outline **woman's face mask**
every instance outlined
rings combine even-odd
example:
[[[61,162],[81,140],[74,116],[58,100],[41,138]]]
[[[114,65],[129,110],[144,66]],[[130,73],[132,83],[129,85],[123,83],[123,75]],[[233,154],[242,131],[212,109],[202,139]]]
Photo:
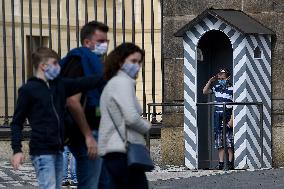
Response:
[[[121,70],[122,70],[130,76],[131,78],[136,79],[141,67],[139,63],[126,62],[122,65]]]
[[[59,65],[57,65],[47,64],[47,67],[44,71],[44,72],[46,79],[50,80],[54,80],[59,74],[61,69]]]

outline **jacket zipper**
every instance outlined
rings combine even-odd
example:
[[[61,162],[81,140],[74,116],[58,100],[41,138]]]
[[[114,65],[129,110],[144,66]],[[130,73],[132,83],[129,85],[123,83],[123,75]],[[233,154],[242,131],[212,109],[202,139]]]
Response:
[[[61,146],[61,140],[60,133],[61,135],[60,125],[60,121],[58,113],[56,110],[53,99],[53,97],[51,94],[51,98],[53,110],[57,119],[58,125],[57,123],[58,127],[58,131],[60,131],[58,133],[59,143]]]
[[[59,133],[58,131],[58,136],[60,147],[62,143],[61,144],[61,139],[60,132],[61,134],[60,125],[60,121],[58,113],[56,110],[54,103],[53,97],[52,94],[50,95],[51,99],[52,108],[57,120],[57,125]],[[49,89],[51,88],[47,85]]]

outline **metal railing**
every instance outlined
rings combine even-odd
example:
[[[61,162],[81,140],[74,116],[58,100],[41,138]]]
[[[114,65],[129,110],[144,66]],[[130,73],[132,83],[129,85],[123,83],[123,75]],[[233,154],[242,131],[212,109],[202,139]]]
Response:
[[[228,170],[227,163],[228,165],[228,153],[226,141],[226,133],[227,129],[226,122],[226,106],[230,105],[233,106],[239,105],[242,106],[258,106],[260,109],[260,117],[259,121],[260,125],[260,130],[261,156],[261,167],[263,167],[263,103],[259,102],[225,102],[221,103],[215,102],[210,102],[206,103],[196,103],[197,107],[202,105],[209,106],[222,105],[223,107],[223,133],[222,133],[224,152],[225,150],[224,163],[224,170]],[[211,142],[209,143],[212,143],[212,141],[210,140]],[[212,146],[212,145],[213,144],[209,145]]]
[[[164,108],[167,107],[179,107],[184,106],[184,103],[176,102],[166,102],[164,103],[148,103],[148,112],[147,117],[148,121],[152,122],[151,117],[152,115],[152,118],[157,119],[155,118],[157,114],[155,109],[157,108],[155,107],[162,107],[162,116],[165,111]],[[149,131],[146,135],[146,144],[149,149],[150,149],[150,133]],[[151,113],[151,106],[153,109],[153,113]]]
[[[200,106],[209,106],[222,105],[223,107],[223,125],[226,125],[226,112],[227,106],[238,106],[236,105],[245,106],[256,106],[260,108],[260,117],[259,121],[260,129],[260,141],[261,153],[260,151],[261,157],[261,166],[262,168],[264,164],[263,159],[263,108],[263,103],[261,102],[226,102],[222,103],[212,102],[208,102],[206,103],[196,103],[197,107]],[[155,120],[156,113],[155,111],[151,112],[151,108],[155,109],[157,107],[162,107],[163,109],[164,110],[165,107],[179,107],[184,106],[184,103],[178,102],[173,102],[169,103],[149,103],[148,105],[148,109],[147,118],[151,123],[153,116]],[[224,170],[228,170],[227,164],[228,162],[228,152],[226,142],[226,135],[227,127],[223,126],[222,134],[223,140],[223,144],[225,153],[224,162],[225,162],[224,166]],[[146,135],[146,144],[149,149],[150,147],[150,135],[149,131]],[[212,145],[212,140],[210,145],[211,147]],[[164,111],[163,110],[162,116],[164,112]]]
[[[161,57],[158,57],[157,50],[163,48],[162,32],[161,39],[157,39],[157,32],[163,31],[163,16],[158,15],[163,13],[163,0],[119,0],[69,0],[63,1],[59,0],[53,1],[43,1],[21,0],[17,1],[13,0],[1,0],[2,8],[0,20],[1,34],[2,38],[0,46],[0,61],[2,65],[0,68],[1,72],[0,76],[0,80],[3,84],[0,89],[3,94],[0,99],[3,103],[0,125],[9,125],[10,117],[14,106],[15,108],[17,97],[17,89],[20,85],[24,84],[32,71],[29,71],[31,60],[31,53],[38,47],[45,45],[56,50],[60,56],[64,56],[63,51],[71,49],[80,46],[80,27],[85,23],[92,20],[99,20],[110,26],[110,33],[109,37],[113,39],[113,44],[112,48],[116,47],[121,40],[123,42],[130,41],[134,43],[138,41],[141,48],[147,52],[142,65],[142,78],[141,93],[143,108],[143,113],[145,116],[147,109],[147,102],[151,102],[155,103],[157,94],[156,71],[159,69],[162,75],[162,83],[164,75],[163,59],[161,49]],[[152,90],[146,92],[146,83],[151,83]],[[159,84],[163,98],[163,83]],[[157,61],[161,62],[160,68],[157,67]],[[33,37],[37,37],[38,42],[35,43]],[[145,65],[145,60],[149,61],[149,65]],[[147,78],[146,71],[151,72]],[[120,11],[120,17],[117,16]],[[158,4],[161,8],[159,11]]]

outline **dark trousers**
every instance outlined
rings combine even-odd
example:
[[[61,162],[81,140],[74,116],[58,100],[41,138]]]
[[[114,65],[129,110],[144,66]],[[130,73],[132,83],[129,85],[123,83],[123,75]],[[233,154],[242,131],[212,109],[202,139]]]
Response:
[[[109,153],[103,157],[104,159],[104,165],[106,169],[111,177],[112,187],[111,189],[148,189],[148,182],[145,173],[137,170],[134,170],[128,169],[127,162],[127,155],[123,153]]]

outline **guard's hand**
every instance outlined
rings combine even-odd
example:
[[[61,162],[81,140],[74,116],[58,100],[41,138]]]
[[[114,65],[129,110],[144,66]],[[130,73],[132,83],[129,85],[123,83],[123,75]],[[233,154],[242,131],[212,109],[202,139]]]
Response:
[[[225,80],[230,80],[231,78],[231,76],[230,76]]]
[[[233,121],[231,119],[228,123],[229,128],[233,128]]]
[[[19,169],[19,167],[23,164],[24,160],[24,156],[22,152],[21,152],[14,154],[11,159],[11,163],[13,167],[15,170]]]
[[[97,143],[96,141],[92,135],[89,135],[85,137],[85,140],[88,151],[88,155],[90,159],[95,159],[97,155]]]
[[[212,77],[209,79],[209,83],[210,81],[211,83],[216,81],[217,79],[218,81],[218,76],[216,75]]]

